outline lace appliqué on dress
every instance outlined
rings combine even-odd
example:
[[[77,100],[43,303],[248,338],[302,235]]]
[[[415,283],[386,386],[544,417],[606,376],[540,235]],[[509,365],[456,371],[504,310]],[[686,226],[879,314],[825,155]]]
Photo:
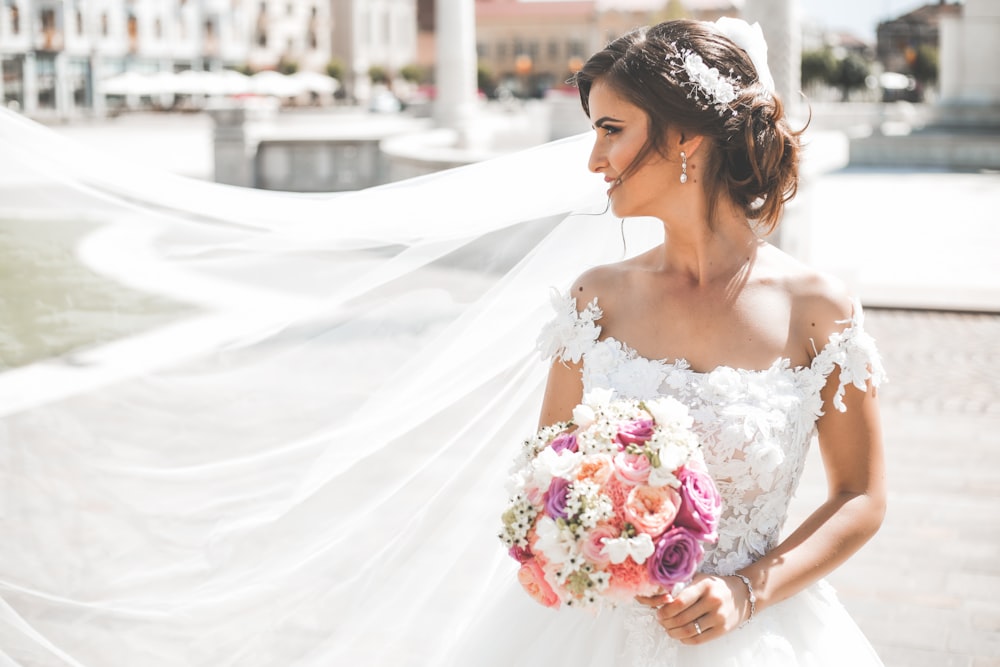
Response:
[[[855,311],[851,319],[837,322],[849,325],[843,331],[832,334],[827,345],[813,359],[812,368],[824,378],[833,372],[834,365],[840,366],[839,387],[833,399],[834,407],[841,412],[847,411],[843,398],[847,384],[852,384],[861,391],[867,391],[866,383],[870,380],[875,388],[888,379],[874,340],[863,328],[864,315],[860,302],[855,300],[853,306]]]
[[[577,310],[577,300],[571,296],[562,294],[553,287],[551,294],[552,307],[556,312],[556,316],[542,328],[537,340],[536,347],[544,359],[555,359],[577,363],[598,338],[602,328],[594,323],[604,316],[595,299],[581,310]]]

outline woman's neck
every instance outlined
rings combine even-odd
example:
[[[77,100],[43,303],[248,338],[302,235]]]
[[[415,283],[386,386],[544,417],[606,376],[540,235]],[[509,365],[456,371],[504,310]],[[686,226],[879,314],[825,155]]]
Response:
[[[663,220],[666,240],[662,248],[662,270],[694,287],[702,287],[730,281],[734,276],[741,273],[754,257],[759,240],[743,215],[733,206],[719,205],[710,219],[704,212],[682,209]]]

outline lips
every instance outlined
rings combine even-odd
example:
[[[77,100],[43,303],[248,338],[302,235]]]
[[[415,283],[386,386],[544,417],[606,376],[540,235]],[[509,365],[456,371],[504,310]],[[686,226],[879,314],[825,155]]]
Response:
[[[621,184],[621,180],[605,176],[604,181],[610,185],[607,191],[607,195],[610,196],[615,189]]]

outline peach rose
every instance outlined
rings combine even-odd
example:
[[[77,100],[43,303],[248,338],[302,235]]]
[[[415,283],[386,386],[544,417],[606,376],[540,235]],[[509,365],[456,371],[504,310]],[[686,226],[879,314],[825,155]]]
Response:
[[[638,529],[654,538],[662,534],[673,523],[681,503],[681,498],[677,491],[668,486],[659,487],[637,486],[630,491],[624,507],[625,518]]]
[[[545,579],[543,570],[536,559],[531,559],[522,564],[518,572],[518,581],[529,595],[538,603],[550,608],[558,608],[560,604],[560,598]]]

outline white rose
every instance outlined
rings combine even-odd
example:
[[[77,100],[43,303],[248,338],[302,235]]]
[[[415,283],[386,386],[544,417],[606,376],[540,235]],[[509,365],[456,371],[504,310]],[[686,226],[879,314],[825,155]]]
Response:
[[[573,409],[572,418],[573,423],[582,429],[586,429],[593,425],[596,419],[596,415],[594,410],[591,406],[584,404],[580,404]]]
[[[541,516],[536,525],[536,533],[538,538],[535,546],[551,563],[562,564],[576,553],[576,542],[571,534],[567,535],[561,530],[554,520],[547,516]]]

